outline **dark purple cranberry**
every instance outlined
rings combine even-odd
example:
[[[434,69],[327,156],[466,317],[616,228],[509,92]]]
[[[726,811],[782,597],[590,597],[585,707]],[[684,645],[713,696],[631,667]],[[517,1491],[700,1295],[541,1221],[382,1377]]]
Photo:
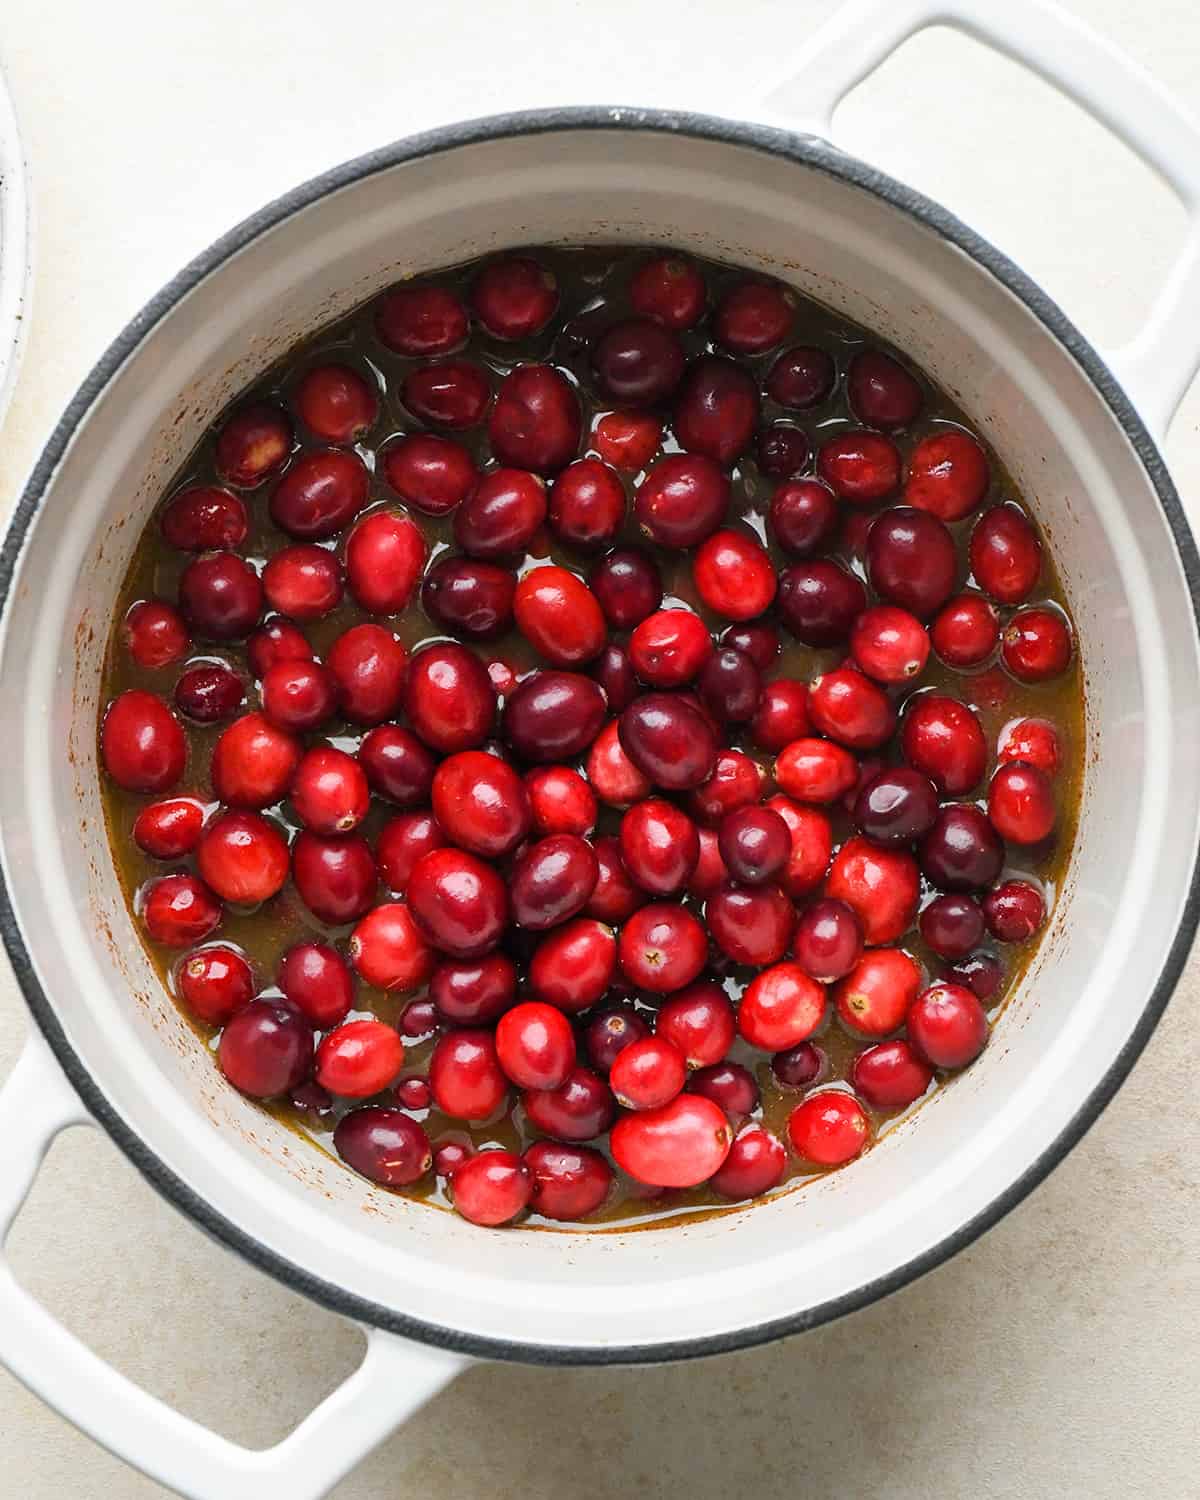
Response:
[[[852,908],[840,900],[826,898],[815,902],[800,913],[793,939],[793,954],[802,969],[812,978],[822,983],[831,983],[848,974],[862,956],[864,944],[863,929],[858,917]]]
[[[956,982],[965,986],[973,992],[978,1000],[985,1003],[994,997],[1003,979],[1003,970],[998,958],[985,952],[979,952],[969,956],[954,965],[950,971],[950,977]]]
[[[417,1040],[431,1035],[438,1030],[439,1019],[436,1006],[430,999],[411,1002],[405,1009],[398,1024],[398,1029],[403,1037],[409,1040]]]
[[[421,602],[426,612],[435,623],[454,634],[477,640],[491,640],[503,635],[512,625],[516,578],[512,572],[489,562],[458,557],[445,557],[434,564],[426,575],[421,590]]]
[[[775,626],[762,622],[753,622],[742,624],[734,624],[728,627],[721,637],[721,645],[744,653],[761,672],[766,670],[780,653],[780,639]]]
[[[786,626],[802,642],[811,646],[833,646],[846,641],[856,618],[866,608],[867,596],[862,582],[839,564],[823,557],[806,562],[798,562],[784,569],[780,576],[778,605]]]
[[[700,673],[698,685],[702,700],[713,715],[722,722],[739,723],[750,721],[756,711],[761,693],[761,678],[758,668],[747,654],[730,646],[722,646],[708,657]]]
[[[604,694],[597,683],[581,674],[544,670],[526,678],[506,700],[502,723],[504,738],[519,756],[528,761],[569,761],[591,744],[604,722],[606,711]]]
[[[806,435],[802,430],[787,423],[777,422],[761,427],[756,438],[755,453],[758,466],[762,473],[775,480],[789,480],[803,472],[811,455],[811,446]]]
[[[932,884],[944,891],[966,891],[983,890],[995,883],[1003,864],[1004,844],[985,814],[972,803],[951,803],[941,808],[919,847],[920,868]]]
[[[772,1060],[772,1071],[778,1083],[784,1087],[799,1089],[808,1087],[820,1078],[827,1062],[821,1049],[808,1040],[785,1051],[775,1054]]]
[[[866,349],[854,355],[847,373],[847,393],[851,410],[860,422],[886,432],[908,427],[920,413],[923,403],[921,388],[915,378],[893,357],[878,350]]]
[[[600,392],[618,406],[656,405],[670,397],[678,385],[684,370],[685,354],[677,336],[659,323],[646,318],[633,318],[614,325],[597,342],[592,353],[592,365]]]
[[[435,756],[410,730],[391,724],[383,724],[372,729],[365,735],[358,749],[358,758],[373,792],[405,809],[416,808],[427,803],[437,762]]]
[[[260,579],[251,566],[240,557],[228,552],[200,554],[187,565],[179,579],[179,602],[182,613],[196,634],[215,641],[235,640],[247,636],[257,623],[263,609],[263,589]]]
[[[631,703],[641,690],[628,650],[615,642],[609,642],[591,669],[591,674],[604,690],[610,713],[619,714]]]
[[[588,581],[610,626],[618,630],[631,630],[660,606],[663,592],[658,566],[648,554],[633,548],[620,548],[609,553],[592,569]]]
[[[769,514],[769,525],[782,550],[794,557],[807,557],[831,539],[837,528],[839,520],[839,504],[832,491],[823,481],[814,478],[792,479],[779,486],[772,497]]]
[[[429,1140],[422,1126],[400,1109],[381,1106],[367,1106],[350,1112],[340,1121],[334,1133],[334,1145],[340,1157],[353,1169],[370,1180],[389,1187],[405,1186],[416,1181],[428,1172],[432,1164],[432,1154]]]
[[[957,562],[953,539],[945,525],[929,512],[909,507],[893,507],[883,512],[873,524],[867,540],[866,567],[872,585],[883,598],[908,610],[922,620],[935,613],[955,590]]]
[[[824,349],[811,346],[795,346],[783,351],[774,362],[767,377],[765,387],[767,395],[782,406],[794,410],[806,410],[824,401],[831,394],[836,378],[836,369],[831,355]]]
[[[625,1047],[650,1035],[650,1026],[631,1006],[614,1005],[597,1012],[589,1021],[584,1032],[584,1044],[591,1064],[598,1073],[607,1076],[617,1055]]]
[[[788,826],[778,812],[763,806],[748,806],[733,809],[722,819],[718,833],[718,845],[721,856],[732,878],[745,884],[758,885],[771,880],[783,869],[791,852],[791,836]]]
[[[714,1101],[732,1120],[750,1116],[758,1106],[760,1095],[756,1080],[749,1070],[737,1062],[723,1061],[699,1069],[692,1073],[687,1085],[688,1090]]]
[[[909,844],[924,836],[932,826],[938,810],[938,792],[928,778],[906,767],[892,767],[881,771],[863,784],[855,800],[853,816],[860,829],[874,842],[886,845]]]
[[[759,396],[752,378],[744,368],[733,360],[706,354],[692,362],[687,368],[674,403],[673,428],[680,445],[688,452],[705,455],[724,467],[730,467],[747,446],[758,422]]]
[[[667,790],[684,790],[700,786],[711,773],[717,754],[717,737],[711,724],[701,712],[683,697],[664,693],[646,693],[624,710],[618,722],[619,741],[626,754],[652,783]]]
[[[922,938],[929,948],[940,957],[947,960],[958,960],[964,957],[977,945],[984,935],[984,916],[978,903],[968,895],[951,893],[938,896],[922,910],[919,920],[919,929]]]
[[[234,671],[223,663],[206,663],[187,668],[179,678],[174,691],[175,703],[180,712],[196,723],[216,723],[232,717],[242,704],[245,694],[243,683]]]

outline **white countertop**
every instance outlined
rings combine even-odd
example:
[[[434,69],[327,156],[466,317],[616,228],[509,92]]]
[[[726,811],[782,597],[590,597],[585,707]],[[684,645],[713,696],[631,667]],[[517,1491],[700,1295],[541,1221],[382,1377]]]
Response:
[[[1200,1316],[1200,969],[1194,961],[1162,1026],[1115,1104],[1053,1177],[982,1241],[893,1299],[809,1335],[739,1356],[637,1373],[475,1368],[336,1488],[336,1499],[593,1500],[598,1496],[837,1497],[854,1500],[1183,1497],[1200,1493],[1196,1402]],[[732,114],[787,45],[833,9],[831,0],[640,0],[390,3],[247,5],[245,1],[9,0],[0,10],[0,44],[32,161],[37,228],[32,330],[14,405],[0,436],[0,504],[7,507],[67,397],[110,338],[176,269],[229,225],[296,182],[375,144],[439,122],[534,104],[594,102],[692,106]],[[354,1365],[358,1334],[213,1246],[155,1195],[97,1132],[61,1138],[13,1235],[18,1273],[77,1332],[132,1377],[233,1438],[256,1445],[277,1439]],[[887,67],[844,109],[842,143],[944,201],[1016,257],[1097,340],[1131,332],[1166,265],[1182,219],[1166,191],[1047,89],[965,43],[930,33]],[[15,1500],[146,1500],[166,1492],[114,1461],[0,1372],[0,1493]],[[1200,114],[1200,8],[1191,0],[1073,0],[1069,6],[1130,50]],[[1194,391],[1172,431],[1167,451],[1185,497],[1200,496],[1200,399]],[[16,1057],[27,1022],[8,968],[0,969],[0,1075]]]

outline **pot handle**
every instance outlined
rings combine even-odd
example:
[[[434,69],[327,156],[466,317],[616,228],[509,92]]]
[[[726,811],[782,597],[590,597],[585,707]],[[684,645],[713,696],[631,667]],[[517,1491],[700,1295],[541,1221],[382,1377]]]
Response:
[[[1120,348],[1101,352],[1156,438],[1162,437],[1200,363],[1200,124],[1133,59],[1050,0],[847,0],[790,60],[760,97],[780,125],[830,139],[835,106],[909,38],[932,25],[952,26],[1033,71],[1079,104],[1160,174],[1177,193],[1189,217],[1184,245],[1138,336]]]
[[[0,1253],[0,1362],[52,1407],[126,1461],[190,1500],[318,1500],[384,1437],[466,1367],[467,1359],[368,1328],[366,1356],[357,1370],[275,1447],[251,1450],[219,1436],[154,1397],[113,1369],[70,1333],[18,1284],[5,1257]],[[0,1250],[55,1136],[67,1126],[93,1123],[40,1035],[34,1033],[0,1093]]]

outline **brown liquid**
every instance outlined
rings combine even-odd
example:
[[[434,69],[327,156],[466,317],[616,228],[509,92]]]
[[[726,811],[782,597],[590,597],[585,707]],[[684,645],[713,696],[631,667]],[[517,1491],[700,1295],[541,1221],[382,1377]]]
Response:
[[[1051,910],[1074,843],[1085,750],[1082,679],[1077,660],[1057,681],[1033,686],[1017,683],[995,666],[967,675],[947,670],[933,657],[914,687],[944,689],[975,707],[991,746],[1005,723],[1028,715],[1053,721],[1062,741],[1064,767],[1057,778],[1058,824],[1046,847],[1010,850],[1005,875],[1027,876],[1042,886]],[[544,335],[521,344],[503,344],[475,335],[467,352],[500,377],[514,365],[536,358],[558,364],[578,377],[587,431],[604,407],[591,392],[586,339],[628,310],[627,285],[641,253],[620,248],[534,251],[557,275],[563,296],[559,312]],[[422,361],[402,359],[379,345],[369,305],[315,333],[237,399],[281,400],[310,367],[333,359],[371,371],[379,381],[382,408],[369,443],[356,449],[373,472],[376,454],[392,436],[420,428],[398,402],[403,373]],[[148,672],[133,663],[117,629],[128,607],[143,597],[176,598],[179,575],[190,558],[163,544],[155,516],[139,542],[121,591],[107,655],[102,703],[135,686],[169,696],[184,666],[200,659],[228,661],[250,686],[243,713],[258,707],[257,693],[241,649],[198,645],[191,661]],[[269,988],[283,952],[295,942],[318,937],[343,945],[350,928],[328,929],[311,915],[289,882],[275,898],[254,912],[229,911],[214,941],[237,945],[252,960],[262,985]],[[614,1194],[584,1225],[633,1226],[668,1222],[731,1205],[704,1186],[653,1197],[618,1172]],[[137,814],[152,798],[126,792],[105,781],[110,846],[126,898],[136,914],[139,891],[147,881],[191,862],[166,865],[143,854],[130,835]],[[842,372],[856,349],[879,341],[814,302],[800,300],[790,342],[828,347]],[[535,1137],[518,1105],[496,1124],[470,1126],[433,1110],[415,1113],[435,1145],[450,1138],[519,1149]],[[777,1085],[767,1056],[738,1041],[730,1055],[754,1071],[762,1093],[761,1119],[786,1141],[786,1118],[803,1094]],[[788,561],[767,536],[765,516],[773,486],[748,459],[735,472],[733,519],[742,518],[767,543],[778,568]],[[763,420],[783,417],[806,430],[814,446],[853,425],[840,380],[831,400],[809,412],[793,414],[764,401]],[[270,482],[246,495],[251,529],[241,552],[257,566],[290,540],[272,525],[267,510]],[[926,400],[919,422],[896,439],[904,453],[931,429],[971,425],[945,394],[922,377]],[[211,800],[207,764],[222,726],[188,726],[191,749],[184,782],[172,792]],[[726,625],[699,605],[685,554],[653,549],[662,572],[667,605],[679,600],[700,611],[715,632]],[[843,1078],[865,1042],[846,1033],[831,1009],[816,1040],[830,1063],[819,1085]],[[784,650],[766,676],[810,677],[845,658],[844,650],[816,651],[784,636]],[[1005,980],[989,1013],[994,1023],[1036,950],[1037,940],[993,949],[1005,967]],[[337,1112],[320,1119],[285,1102],[265,1107],[330,1153]],[[366,618],[348,596],[333,614],[303,628],[319,657],[349,625]],[[395,1022],[415,996],[383,993],[359,982],[355,1015]],[[210,433],[164,489],[164,500],[186,483],[216,482]],[[409,647],[441,635],[415,602],[389,624]],[[484,659],[501,658],[519,670],[535,663],[526,641],[516,635],[475,648]],[[364,731],[339,721],[305,739],[354,751]],[[135,925],[170,993],[179,953],[153,944],[135,918]],[[451,547],[451,519],[417,516],[436,557]],[[1047,549],[1039,591],[1030,602],[1066,602]],[[526,564],[552,559],[584,572],[593,561],[552,542]],[[433,1037],[406,1045],[405,1076],[425,1073]],[[948,967],[923,947],[915,930],[900,941],[936,978]],[[1021,498],[990,450],[993,477],[990,501]],[[444,1184],[431,1175],[405,1194],[445,1206]],[[704,264],[711,300],[742,272]],[[371,840],[395,810],[376,801],[361,831]],[[456,434],[482,463],[488,456],[483,429]],[[812,1178],[811,1169],[791,1158],[781,1192]],[[964,586],[970,582],[964,552],[974,516],[951,528],[962,551]],[[704,324],[682,337],[690,355],[709,347]],[[381,479],[373,477],[369,504],[398,502]],[[464,288],[477,267],[472,263],[437,279]],[[598,832],[616,832],[621,814],[603,808]],[[268,812],[291,830],[298,825],[284,802]],[[726,985],[735,999],[753,974],[740,970]],[[837,545],[829,551],[863,575],[859,558]],[[735,736],[733,742],[769,768],[771,757]],[[838,841],[851,831],[849,819],[838,811],[833,820]],[[872,1111],[877,1133],[893,1122],[895,1113]],[[630,521],[621,542],[647,545]],[[764,373],[778,351],[749,362]],[[533,1216],[525,1225],[571,1229]],[[214,1046],[216,1033],[196,1027]],[[678,448],[667,431],[664,451]]]

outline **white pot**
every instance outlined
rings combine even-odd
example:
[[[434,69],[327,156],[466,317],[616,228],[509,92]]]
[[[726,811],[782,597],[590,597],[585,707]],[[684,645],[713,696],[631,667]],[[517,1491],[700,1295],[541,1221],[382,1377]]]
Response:
[[[40,1031],[0,1100],[0,1217],[13,1217],[49,1138],[67,1121],[93,1115],[162,1191],[214,1235],[284,1281],[373,1329],[365,1366],[279,1448],[251,1454],[202,1430],[109,1371],[0,1272],[0,1356],[68,1416],[165,1483],[199,1500],[316,1496],[470,1357],[581,1363],[656,1361],[730,1349],[808,1327],[904,1284],[991,1225],[1059,1160],[1104,1106],[1147,1039],[1177,978],[1195,928],[1200,680],[1193,543],[1149,432],[1101,360],[1037,288],[948,214],[811,137],[702,118],[588,109],[486,121],[401,143],[308,185],[242,226],[191,266],[126,330],[74,400],[32,476],[5,546],[0,713],[10,735],[1,792],[5,938]],[[164,993],[131,926],[104,841],[94,731],[105,637],[129,554],[164,482],[228,398],[305,333],[400,277],[529,241],[664,243],[778,275],[908,351],[985,431],[1048,529],[1079,630],[1087,693],[1088,749],[1083,812],[1073,864],[1041,951],[982,1059],[854,1168],[757,1207],[677,1229],[631,1233],[493,1233],[381,1191],[303,1144],[228,1087]],[[1131,113],[1113,123],[1195,202],[1200,137],[1146,79],[1067,18],[1030,0],[1007,3],[999,42],[1093,106],[1105,100]],[[1141,343],[1120,362],[1145,415],[1160,431],[1194,367],[1200,302],[1194,225],[1187,253]],[[800,66],[824,110],[935,8],[896,0],[842,11]],[[956,0],[935,12],[989,38],[996,21],[986,0]]]

